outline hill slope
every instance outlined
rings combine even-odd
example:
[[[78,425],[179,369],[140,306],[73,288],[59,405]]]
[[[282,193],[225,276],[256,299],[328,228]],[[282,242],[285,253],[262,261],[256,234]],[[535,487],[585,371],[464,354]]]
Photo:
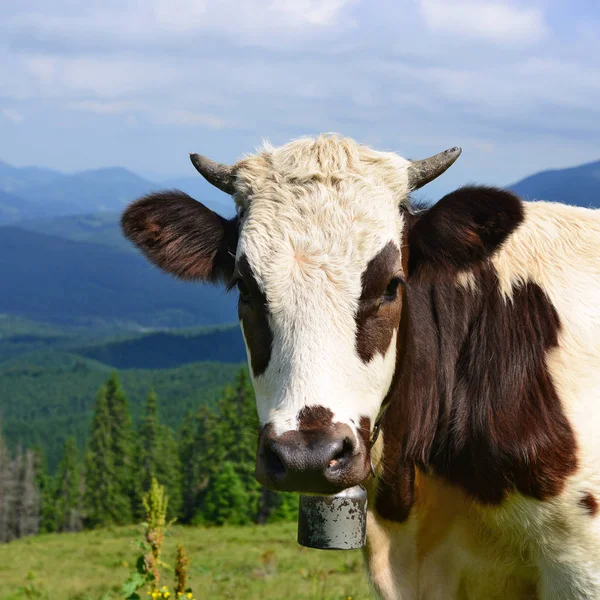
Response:
[[[543,171],[528,177],[508,187],[526,200],[544,200],[560,202],[586,207],[600,208],[600,160],[580,166],[564,169]]]
[[[235,322],[235,300],[233,295],[226,296],[221,289],[204,285],[180,282],[151,266],[141,256],[96,244],[73,241],[23,230],[15,227],[0,227],[0,278],[7,291],[0,295],[0,312],[45,322],[77,325],[88,324],[102,325],[119,323],[128,327],[181,327]]]
[[[20,189],[19,194],[26,200],[42,205],[48,205],[57,207],[55,214],[59,215],[108,211],[117,211],[123,208],[129,202],[155,188],[156,184],[151,183],[123,168],[105,168],[107,169],[91,170],[63,176],[46,184],[29,186]]]
[[[120,213],[107,212],[105,213],[73,215],[50,218],[41,218],[21,220],[16,224],[19,228],[40,233],[77,241],[91,242],[109,246],[126,251],[137,252],[134,245],[123,236],[120,229]]]
[[[13,223],[21,219],[31,218],[37,216],[44,216],[46,213],[44,207],[41,207],[18,196],[0,189],[0,225]]]
[[[64,177],[62,173],[49,169],[32,166],[24,167],[15,167],[0,160],[0,189],[18,195],[20,189],[34,185],[45,185]]]
[[[89,431],[89,423],[98,388],[106,381],[112,369],[106,365],[68,353],[54,351],[51,356],[47,352],[43,355],[50,360],[44,365],[35,357],[24,356],[0,365],[0,411],[2,415],[2,429],[9,446],[14,449],[18,443],[28,448],[38,444],[45,452],[51,469],[57,465],[66,438],[72,435],[77,438],[79,446],[83,447]],[[194,412],[202,405],[214,405],[221,395],[223,386],[232,382],[241,365],[205,362],[188,365],[174,369],[149,370],[135,369],[122,371],[119,375],[130,404],[134,420],[140,418],[149,388],[155,388],[160,400],[162,421],[175,428],[179,427],[184,416],[190,411]]]

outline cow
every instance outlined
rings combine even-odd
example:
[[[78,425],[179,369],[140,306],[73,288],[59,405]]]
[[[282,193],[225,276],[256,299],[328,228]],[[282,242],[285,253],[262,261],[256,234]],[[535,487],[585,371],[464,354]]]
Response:
[[[256,478],[270,489],[328,495],[362,483],[369,493],[365,563],[374,594],[385,600],[569,600],[600,599],[600,212],[557,203],[523,201],[509,191],[482,185],[462,186],[430,206],[413,201],[410,194],[443,173],[462,153],[456,147],[426,159],[410,161],[395,153],[378,151],[336,134],[294,140],[278,148],[267,145],[230,167],[193,153],[190,160],[207,181],[233,197],[237,216],[227,220],[180,191],[161,191],[141,198],[128,207],[122,215],[122,232],[159,268],[181,279],[223,284],[239,293],[238,309],[260,420]]]

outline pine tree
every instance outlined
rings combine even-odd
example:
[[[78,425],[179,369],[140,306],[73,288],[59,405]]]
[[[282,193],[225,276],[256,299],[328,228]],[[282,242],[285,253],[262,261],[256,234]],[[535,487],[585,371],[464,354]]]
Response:
[[[219,467],[228,461],[232,464],[248,496],[248,504],[247,511],[250,519],[256,520],[258,516],[261,493],[261,487],[255,479],[255,466],[259,425],[256,409],[254,393],[245,369],[241,369],[238,373],[233,388],[227,388],[223,398],[219,404],[219,417],[215,434],[215,448],[216,454],[214,458],[213,467]]]
[[[69,438],[65,444],[62,458],[58,468],[56,477],[54,501],[55,511],[55,530],[60,532],[69,531],[80,531],[83,527],[83,519],[81,503],[81,475],[77,448],[74,438]]]
[[[39,446],[33,449],[34,454],[36,485],[39,491],[41,507],[40,508],[40,518],[39,531],[42,533],[54,532],[56,524],[54,500],[55,498],[55,490],[54,479],[47,471],[46,461],[43,452]]]
[[[138,435],[137,464],[138,477],[136,479],[139,499],[138,506],[141,506],[141,499],[145,493],[149,491],[153,479],[156,478],[159,484],[165,486],[169,497],[168,519],[178,517],[182,503],[181,494],[181,465],[178,453],[177,443],[170,428],[160,424],[158,414],[158,400],[154,390],[150,390],[147,399],[144,417],[140,426]]]
[[[217,429],[217,417],[206,406],[202,406],[196,415],[188,415],[185,420],[180,431],[179,454],[182,471],[182,494],[183,498],[182,517],[183,522],[190,523],[201,513],[205,494],[209,483],[211,474],[215,469],[217,462],[217,455],[222,454],[216,439]]]
[[[159,447],[161,455],[161,459],[158,465],[157,474],[157,479],[167,490],[169,497],[169,503],[167,517],[171,519],[179,517],[182,506],[182,489],[181,466],[179,458],[177,441],[171,429],[165,425],[161,425],[159,432]]]
[[[158,415],[158,403],[156,394],[152,388],[147,397],[144,417],[141,423],[138,436],[138,478],[140,482],[143,494],[150,490],[152,479],[157,475],[157,466],[160,461],[160,430]],[[159,484],[165,484],[159,480]]]
[[[107,389],[104,384],[98,392],[91,428],[88,450],[85,461],[85,476],[86,480],[85,497],[86,525],[90,527],[100,526],[118,522],[115,512],[115,498],[117,494],[115,487],[115,473],[111,439],[110,422],[107,399]]]
[[[113,463],[114,507],[113,513],[116,524],[128,524],[133,520],[132,509],[137,499],[135,491],[133,465],[133,432],[131,416],[127,400],[119,382],[117,374],[113,373],[106,383],[106,394],[107,408],[109,416],[110,448]]]
[[[217,525],[222,525],[226,524],[239,525],[247,524],[250,520],[250,515],[248,509],[249,496],[231,461],[226,461],[216,474],[206,495],[203,515],[205,522]]]

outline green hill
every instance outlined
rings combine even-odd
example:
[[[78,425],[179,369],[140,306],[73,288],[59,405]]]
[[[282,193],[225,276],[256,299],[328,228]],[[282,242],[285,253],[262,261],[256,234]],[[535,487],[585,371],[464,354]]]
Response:
[[[137,254],[98,244],[79,242],[24,230],[16,227],[0,227],[0,277],[7,292],[0,295],[0,313],[56,324],[104,327],[119,326],[124,329],[183,327],[235,322],[235,298],[216,287],[179,281],[159,271]]]
[[[185,330],[174,332],[161,331],[112,341],[102,340],[93,344],[73,349],[78,355],[93,359],[120,369],[130,369],[134,368],[155,369],[172,368],[195,362],[209,361],[239,364],[246,360],[245,344],[238,324],[226,327],[206,328],[197,332]]]
[[[47,235],[57,236],[66,239],[77,241],[97,243],[130,252],[137,252],[134,246],[122,235],[119,223],[120,213],[107,212],[103,213],[65,216],[61,217],[20,220],[18,224],[19,228]]]
[[[18,444],[28,447],[39,445],[47,455],[50,468],[55,468],[67,436],[74,435],[82,448],[88,435],[89,421],[97,390],[109,376],[112,368],[99,362],[66,352],[55,350],[51,352],[38,352],[13,359],[0,365],[0,412],[2,416],[2,428],[9,445],[14,448]],[[177,429],[186,414],[204,404],[213,405],[221,395],[223,386],[231,382],[240,367],[239,363],[221,363],[203,362],[172,369],[145,370],[135,369],[120,371],[120,378],[129,400],[134,421],[140,417],[145,398],[150,388],[154,387],[161,401],[161,421]]]

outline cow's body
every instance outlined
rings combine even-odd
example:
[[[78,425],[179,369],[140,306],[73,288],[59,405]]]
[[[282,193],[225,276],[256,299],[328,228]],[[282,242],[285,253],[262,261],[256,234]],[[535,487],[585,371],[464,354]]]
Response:
[[[162,194],[143,199],[129,209],[123,220],[125,233],[160,267],[185,278],[232,281],[240,287],[240,313],[261,424],[257,478],[274,489],[329,493],[364,481],[369,493],[367,564],[374,590],[385,600],[600,599],[600,277],[600,212],[556,204],[523,202],[508,193],[488,188],[464,188],[447,196],[427,212],[411,208],[408,192],[441,173],[459,154],[437,154],[432,163],[414,163],[337,138],[323,137],[265,150],[230,169],[209,162],[198,167],[205,177],[235,197],[239,216],[229,223],[183,194]],[[382,434],[371,452],[377,478],[369,478],[369,438],[381,412]]]
[[[399,524],[378,517],[375,510],[369,513],[367,560],[372,581],[383,598],[469,599],[600,599],[600,434],[597,427],[600,407],[600,213],[553,203],[526,203],[524,220],[491,261],[498,276],[498,293],[509,306],[515,294],[527,281],[537,284],[549,299],[560,321],[557,344],[545,355],[549,373],[573,436],[575,465],[566,470],[570,473],[552,497],[537,498],[511,491],[499,506],[477,501],[459,485],[434,474],[417,471],[414,502],[407,520]],[[536,318],[527,313],[513,314],[515,327],[522,327],[532,345],[540,344],[540,332],[530,325]],[[456,283],[470,293],[477,293],[478,277],[467,274]],[[502,369],[504,347],[499,346],[496,361],[482,369]],[[557,441],[555,461],[563,461],[568,451]],[[519,431],[523,419],[515,411],[514,428]],[[550,471],[564,472],[565,465],[550,466]],[[371,485],[372,505],[377,494]],[[508,406],[515,407],[510,398],[504,398]],[[551,422],[543,433],[550,434]]]

